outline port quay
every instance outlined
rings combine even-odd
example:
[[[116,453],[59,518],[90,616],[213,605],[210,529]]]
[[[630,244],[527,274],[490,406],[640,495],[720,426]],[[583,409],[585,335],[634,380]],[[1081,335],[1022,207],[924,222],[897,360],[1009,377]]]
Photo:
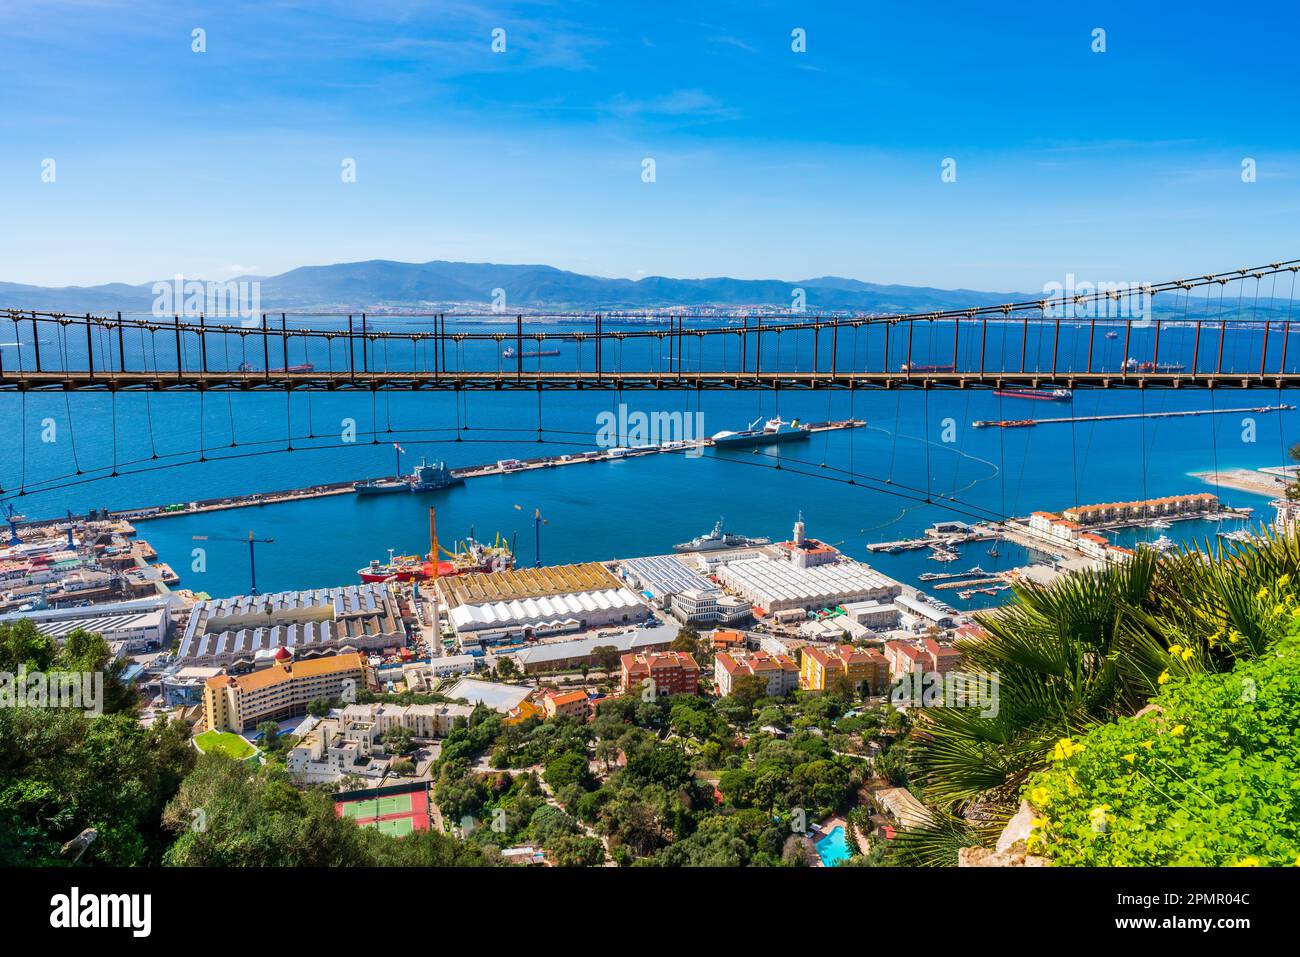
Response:
[[[578,453],[519,459],[508,459],[450,470],[453,479],[462,480],[660,454],[685,454],[691,451],[715,446],[714,438],[668,442],[656,445],[607,448]],[[343,481],[284,490],[193,501],[188,503],[159,505],[107,511],[112,518],[127,520],[154,519],[267,505],[356,493],[359,481]],[[867,424],[863,419],[847,419],[805,424],[810,433],[860,428]],[[66,519],[53,519],[25,524],[26,528],[60,523]],[[380,478],[380,482],[404,482],[406,477],[399,475]]]

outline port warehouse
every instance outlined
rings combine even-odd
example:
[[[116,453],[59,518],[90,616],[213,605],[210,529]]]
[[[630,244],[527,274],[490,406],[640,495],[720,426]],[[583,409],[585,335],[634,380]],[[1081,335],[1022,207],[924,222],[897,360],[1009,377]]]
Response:
[[[164,643],[171,622],[170,601],[165,596],[126,602],[87,606],[39,609],[0,615],[0,624],[26,619],[31,621],[41,634],[61,640],[73,631],[79,629],[100,634],[119,658],[124,654],[158,647]]]
[[[406,644],[406,631],[396,601],[385,585],[374,583],[322,589],[282,592],[265,595],[203,600],[194,606],[187,624],[177,657],[187,665],[232,665],[242,661],[249,664],[283,646],[292,649],[298,657],[333,653],[347,649],[374,651]]]
[[[752,611],[748,601],[723,594],[712,581],[690,567],[684,558],[672,554],[625,560],[619,563],[619,572],[624,579],[646,597],[684,622],[694,624],[709,624],[719,620],[725,624],[746,619]],[[731,554],[732,561],[744,556],[758,556],[754,551]]]
[[[635,588],[641,590],[650,598],[658,601],[666,607],[674,595],[690,590],[709,590],[715,587],[713,582],[688,566],[674,554],[624,560],[620,564],[620,570],[625,580]]]
[[[809,611],[848,601],[892,601],[902,593],[902,586],[865,565],[849,559],[807,567],[800,567],[787,560],[762,558],[730,562],[720,565],[716,572],[719,581],[769,614],[793,610]]]
[[[649,607],[598,562],[486,573],[475,573],[438,580],[438,588],[448,608],[448,616],[462,647],[487,645],[638,622],[650,616]]]
[[[613,634],[555,642],[539,643],[500,653],[512,657],[522,671],[529,674],[569,669],[597,663],[596,648],[612,648],[620,654],[667,650],[676,638],[679,630],[673,622],[658,625],[638,628]]]

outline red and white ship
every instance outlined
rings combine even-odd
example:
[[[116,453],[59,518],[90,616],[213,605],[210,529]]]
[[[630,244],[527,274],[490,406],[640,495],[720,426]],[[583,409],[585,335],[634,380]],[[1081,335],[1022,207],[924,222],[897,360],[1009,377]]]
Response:
[[[436,534],[435,510],[430,507],[430,552],[426,556],[412,555],[397,556],[390,548],[388,563],[373,559],[367,566],[357,569],[362,582],[415,581],[453,576],[473,572],[491,572],[508,570],[514,566],[513,552],[499,535],[493,545],[481,543],[471,537],[457,543],[453,552],[439,546]]]

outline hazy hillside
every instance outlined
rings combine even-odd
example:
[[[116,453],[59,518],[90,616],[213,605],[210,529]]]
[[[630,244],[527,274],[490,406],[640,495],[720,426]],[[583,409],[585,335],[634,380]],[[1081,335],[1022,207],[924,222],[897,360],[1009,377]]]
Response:
[[[447,306],[490,305],[494,288],[504,290],[508,309],[602,310],[694,306],[754,306],[788,309],[794,288],[804,288],[808,311],[841,310],[901,312],[997,303],[1030,297],[1023,293],[998,293],[875,284],[833,276],[796,281],[646,277],[636,281],[589,276],[541,265],[507,265],[437,261],[420,264],[376,260],[363,262],[300,267],[274,277],[250,277],[260,279],[263,310],[342,308],[374,311],[424,309]],[[149,311],[154,300],[153,283],[131,285],[116,283],[87,287],[48,288],[0,281],[0,307],[74,312]]]

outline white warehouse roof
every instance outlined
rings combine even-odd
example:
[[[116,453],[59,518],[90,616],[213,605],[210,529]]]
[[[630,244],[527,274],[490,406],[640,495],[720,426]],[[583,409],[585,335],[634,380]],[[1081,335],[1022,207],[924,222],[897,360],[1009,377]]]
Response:
[[[546,621],[572,619],[594,611],[615,611],[645,608],[640,600],[627,588],[619,588],[479,604],[461,604],[448,613],[453,626],[459,631]]]
[[[718,574],[728,584],[753,597],[758,604],[791,603],[824,605],[855,598],[896,596],[901,590],[899,585],[863,564],[852,561],[842,561],[805,568],[799,567],[787,561],[770,559],[755,559],[730,563],[720,568]]]

